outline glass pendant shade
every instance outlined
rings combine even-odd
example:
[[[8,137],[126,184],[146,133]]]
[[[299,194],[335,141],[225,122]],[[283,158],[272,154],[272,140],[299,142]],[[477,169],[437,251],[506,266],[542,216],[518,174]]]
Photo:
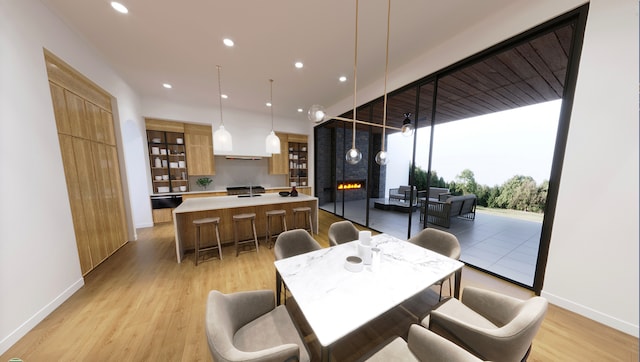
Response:
[[[323,121],[326,115],[326,112],[324,108],[320,105],[313,105],[309,108],[308,113],[308,119],[313,122],[318,123]]]
[[[412,114],[409,113],[405,114],[405,119],[402,126],[401,130],[401,134],[406,137],[412,136],[413,135],[414,127],[413,127],[411,119],[408,117]]]
[[[213,141],[214,153],[227,152],[232,151],[232,137],[230,133],[226,130],[223,125],[219,125],[221,126],[213,133]]]
[[[280,140],[273,130],[268,134],[265,141],[266,145],[266,151],[267,153],[276,154],[280,154],[281,152],[280,145],[281,147]]]
[[[354,148],[351,148],[347,153],[345,157],[346,162],[350,163],[348,164],[354,165],[358,163],[362,158],[362,154],[358,149]]]
[[[376,163],[382,166],[387,165],[389,161],[387,152],[385,151],[381,151],[379,152],[378,152],[375,158]]]

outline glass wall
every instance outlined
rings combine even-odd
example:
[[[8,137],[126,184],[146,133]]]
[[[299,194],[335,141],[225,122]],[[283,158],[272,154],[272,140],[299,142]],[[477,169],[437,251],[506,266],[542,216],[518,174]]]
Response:
[[[352,145],[352,122],[330,121],[316,127],[316,189],[321,208],[373,229],[406,239],[427,227],[443,229],[457,236],[463,249],[461,261],[528,287],[533,286],[543,229],[551,171],[553,164],[557,133],[571,56],[570,52],[577,14],[535,29],[451,67],[389,94],[384,139],[390,162],[381,168],[373,160],[383,141],[383,127],[359,124],[356,130],[356,146],[363,154],[363,160],[355,165],[346,164],[343,157]],[[381,98],[359,107],[356,119],[379,125],[383,123],[383,103]],[[473,207],[444,221],[433,216],[447,204],[453,210],[461,195],[475,200]],[[414,127],[414,133],[407,137],[399,131],[407,118]],[[350,111],[340,117],[352,118]]]

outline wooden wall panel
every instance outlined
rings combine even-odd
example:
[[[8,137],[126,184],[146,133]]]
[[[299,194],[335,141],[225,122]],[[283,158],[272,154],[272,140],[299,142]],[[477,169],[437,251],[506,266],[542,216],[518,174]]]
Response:
[[[50,83],[50,91],[51,93],[58,133],[67,135],[71,135],[72,131],[71,126],[67,112],[66,102],[65,97],[65,89],[53,83]]]
[[[101,109],[101,120],[104,131],[105,138],[104,142],[109,145],[115,146],[116,142],[113,117],[111,113]]]
[[[189,175],[215,175],[215,164],[213,152],[212,135],[212,128],[208,125],[199,125],[184,123],[184,137],[185,139],[187,164]]]
[[[87,118],[84,99],[65,89],[65,97],[68,117],[71,130],[71,135],[77,137],[85,139],[89,139],[92,132],[89,122],[87,122]]]

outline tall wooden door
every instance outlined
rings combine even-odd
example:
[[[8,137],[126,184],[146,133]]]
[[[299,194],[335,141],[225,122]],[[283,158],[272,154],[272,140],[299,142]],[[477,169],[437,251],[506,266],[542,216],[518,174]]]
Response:
[[[70,67],[48,53],[45,54],[52,98],[72,215],[82,275],[85,275],[127,242],[127,228],[112,114],[110,96],[99,89],[76,73]]]

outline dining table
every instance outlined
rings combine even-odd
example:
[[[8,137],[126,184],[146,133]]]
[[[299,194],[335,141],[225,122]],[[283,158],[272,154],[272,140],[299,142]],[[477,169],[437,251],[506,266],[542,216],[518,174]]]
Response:
[[[370,265],[359,265],[360,271],[347,261],[347,258],[362,256],[363,247],[358,240],[274,261],[275,268],[313,331],[322,348],[322,360],[328,360],[331,345],[386,312],[441,280],[455,274],[455,294],[459,295],[460,275],[464,263],[387,234],[380,234],[372,237],[369,247],[376,251]]]

